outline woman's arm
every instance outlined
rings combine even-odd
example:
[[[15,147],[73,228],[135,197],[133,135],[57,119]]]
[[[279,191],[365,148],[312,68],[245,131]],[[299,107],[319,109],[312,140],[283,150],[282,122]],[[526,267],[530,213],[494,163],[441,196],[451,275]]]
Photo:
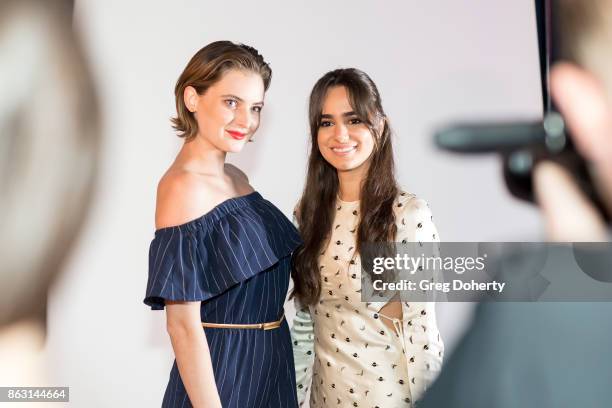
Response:
[[[312,371],[314,360],[314,328],[312,318],[308,307],[301,307],[297,301],[295,303],[296,309],[296,313],[291,330],[291,334],[295,366],[298,402],[300,407],[304,404],[309,389],[310,389],[312,378]]]
[[[444,345],[437,326],[435,302],[402,302],[403,328],[404,340],[408,370],[410,374],[409,385],[414,402],[418,400],[425,390],[436,378],[441,368],[444,351]],[[440,240],[437,229],[433,221],[432,213],[426,201],[418,198],[413,198],[406,203],[403,213],[405,226],[398,233],[398,241],[433,243],[432,253],[433,257],[439,254],[439,244]],[[440,271],[433,271],[432,278],[436,281],[442,282],[442,276]],[[443,295],[436,293],[433,298],[439,301]]]
[[[304,405],[306,398],[312,382],[312,375],[314,360],[314,325],[310,311],[308,306],[304,306],[295,298],[294,303],[296,313],[291,330],[291,334],[295,366],[298,403],[300,407]],[[292,222],[296,228],[299,228],[297,212],[299,207],[299,202],[294,208]]]
[[[207,340],[201,322],[200,311],[201,301],[166,301],[167,332],[169,333],[180,375],[192,405],[197,408],[222,407],[216,384]],[[186,172],[167,172],[159,184],[157,194],[156,219],[156,228],[163,228],[181,224],[204,213],[214,206],[212,196],[197,177]]]
[[[192,405],[197,408],[222,407],[216,386],[210,354],[204,330],[200,320],[200,302],[176,302],[166,301],[167,330],[170,336],[175,355],[178,368],[180,375]]]

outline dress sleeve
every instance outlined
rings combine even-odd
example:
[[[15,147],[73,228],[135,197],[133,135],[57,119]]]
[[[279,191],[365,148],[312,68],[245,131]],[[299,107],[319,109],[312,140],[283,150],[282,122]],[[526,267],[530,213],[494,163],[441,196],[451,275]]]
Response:
[[[275,265],[280,260],[291,255],[293,251],[301,242],[299,235],[288,219],[269,202],[262,201],[257,203],[258,213],[254,216],[250,206],[234,208],[222,216],[213,216],[203,217],[178,226],[158,229],[149,249],[149,272],[146,292],[145,303],[155,310],[163,309],[167,300],[178,301],[205,301],[221,294],[241,282],[245,281]]]
[[[418,246],[424,246],[428,256],[440,257],[440,237],[433,219],[432,213],[428,204],[425,200],[413,197],[403,203],[403,209],[400,213],[401,220],[398,224],[398,228],[397,241],[404,243],[417,243]],[[442,271],[437,267],[431,271],[430,279],[435,282],[444,283],[444,277]],[[431,301],[447,301],[447,296],[441,291],[432,291]]]
[[[438,329],[435,310],[435,302],[402,302],[403,323],[402,325],[407,364],[410,375],[409,384],[413,400],[418,400],[425,390],[436,378],[441,368],[444,350],[444,346]],[[406,202],[406,207],[402,213],[404,218],[403,227],[398,232],[398,241],[419,242],[419,243],[430,242],[434,243],[432,256],[439,256],[439,237],[437,229],[433,221],[432,213],[426,201],[422,199],[414,198]],[[434,269],[432,279],[442,282],[442,272]],[[433,300],[438,301],[442,300],[437,292]]]
[[[291,334],[295,366],[297,391],[299,406],[303,406],[312,382],[312,374],[314,359],[314,325],[308,306],[303,307],[295,300],[296,313],[291,330]]]
[[[202,301],[208,299],[216,294],[211,284],[204,276],[199,268],[200,265],[206,265],[208,261],[208,255],[202,248],[198,248],[197,242],[190,231],[179,227],[171,227],[157,231],[155,237],[151,243],[149,251],[149,271],[145,298],[143,302],[155,310],[164,310],[166,300],[177,301]]]
[[[304,406],[308,392],[311,387],[313,366],[314,362],[314,323],[308,306],[304,306],[296,299],[294,302],[296,313],[291,330],[291,336],[293,348],[293,353],[295,365],[297,393],[299,406]],[[299,228],[297,217],[298,202],[294,208],[293,213],[292,222],[296,228]]]

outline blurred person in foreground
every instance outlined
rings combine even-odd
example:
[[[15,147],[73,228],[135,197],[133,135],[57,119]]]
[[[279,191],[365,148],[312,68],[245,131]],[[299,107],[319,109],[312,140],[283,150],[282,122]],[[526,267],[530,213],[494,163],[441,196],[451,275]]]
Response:
[[[18,1],[0,1],[0,87],[2,94],[0,101],[0,368],[0,387],[50,386],[46,375],[44,350],[47,294],[62,266],[85,218],[92,191],[97,161],[99,139],[97,106],[92,83],[76,38],[71,28],[72,2],[22,0]]]
[[[421,408],[438,407],[599,407],[610,406],[612,399],[612,357],[608,349],[612,341],[612,307],[611,303],[483,303],[479,305],[473,324],[442,371],[441,376],[417,407]],[[612,0],[558,1],[562,18],[563,44],[582,67],[568,62],[559,63],[552,69],[550,86],[553,98],[565,120],[578,151],[593,167],[593,173],[602,196],[612,215],[612,85]],[[536,169],[534,176],[536,196],[546,223],[548,240],[560,242],[593,241],[607,241],[609,228],[595,208],[579,190],[570,174],[556,164],[543,162]]]

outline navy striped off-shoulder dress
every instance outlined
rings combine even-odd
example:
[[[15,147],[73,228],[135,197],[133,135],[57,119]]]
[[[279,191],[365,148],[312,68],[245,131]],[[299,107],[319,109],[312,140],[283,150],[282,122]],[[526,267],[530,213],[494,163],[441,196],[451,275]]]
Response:
[[[205,215],[181,225],[157,230],[149,250],[149,275],[144,303],[156,310],[164,309],[166,300],[181,301],[201,301],[201,318],[202,322],[239,324],[260,323],[277,321],[282,315],[289,282],[291,253],[301,242],[297,231],[281,211],[256,192],[247,195],[226,200]],[[287,324],[285,320],[280,327],[273,330],[212,328],[204,328],[210,351],[217,388],[224,408],[235,407],[296,407],[297,403],[292,348]],[[172,367],[162,407],[192,407],[175,362]]]

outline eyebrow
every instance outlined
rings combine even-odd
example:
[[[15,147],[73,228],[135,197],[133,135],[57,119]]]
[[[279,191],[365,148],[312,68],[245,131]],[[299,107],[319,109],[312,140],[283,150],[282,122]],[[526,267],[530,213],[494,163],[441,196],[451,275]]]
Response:
[[[342,114],[343,117],[357,116],[357,115],[354,111],[350,111]],[[327,114],[321,114],[321,118],[332,119],[333,117],[333,115]]]
[[[225,95],[221,95],[222,98],[233,98],[239,101],[239,102],[243,102],[245,101],[241,98],[235,95],[231,94],[227,94]],[[254,105],[264,105],[264,102],[262,101],[258,102],[252,104]]]

